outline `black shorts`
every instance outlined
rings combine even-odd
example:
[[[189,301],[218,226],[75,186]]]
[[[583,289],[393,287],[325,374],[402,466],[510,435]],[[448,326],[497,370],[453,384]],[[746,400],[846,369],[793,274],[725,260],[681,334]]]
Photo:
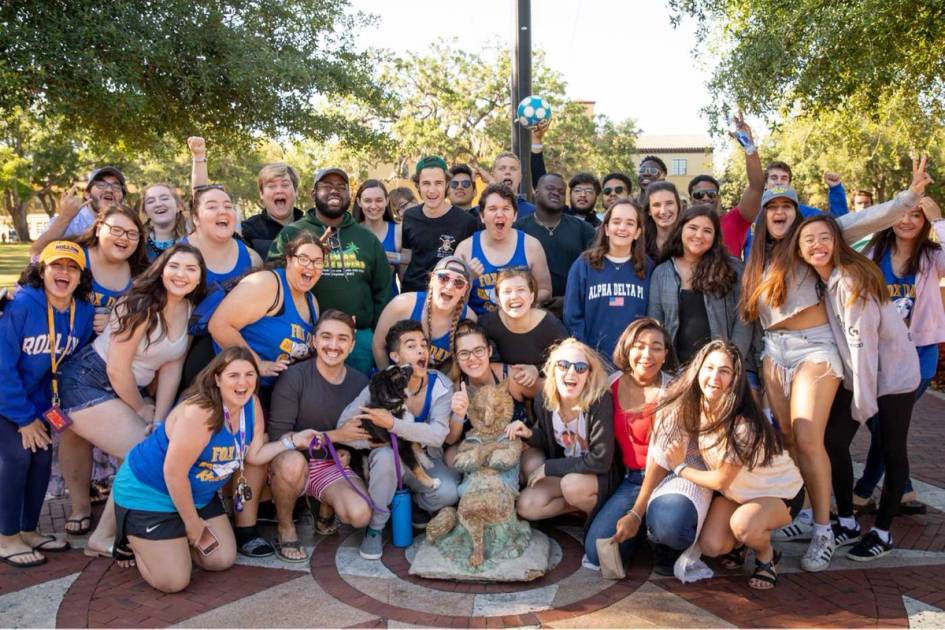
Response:
[[[186,528],[178,512],[162,512],[128,509],[116,504],[116,527],[115,548],[126,546],[128,535],[148,540],[168,540],[180,538],[186,538]],[[207,505],[197,511],[199,517],[207,520],[226,514],[218,493]]]

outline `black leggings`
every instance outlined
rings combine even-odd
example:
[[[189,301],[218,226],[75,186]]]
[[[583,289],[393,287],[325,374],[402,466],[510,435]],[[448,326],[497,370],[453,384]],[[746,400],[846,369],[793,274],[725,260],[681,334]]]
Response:
[[[878,529],[889,530],[893,517],[899,512],[905,482],[909,477],[907,438],[914,400],[913,392],[878,397],[877,429],[882,437],[882,455],[886,470],[881,498],[875,524]],[[851,417],[852,393],[841,386],[838,390],[831,409],[825,436],[825,446],[831,463],[833,491],[837,501],[838,515],[844,517],[852,517],[854,513],[852,500],[854,479],[850,445],[861,424]]]

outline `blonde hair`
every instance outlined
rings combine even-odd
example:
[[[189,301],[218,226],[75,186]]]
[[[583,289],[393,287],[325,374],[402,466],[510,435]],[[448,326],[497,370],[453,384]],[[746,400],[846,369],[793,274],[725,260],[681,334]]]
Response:
[[[264,165],[260,170],[257,176],[257,185],[258,191],[261,195],[263,187],[267,182],[285,177],[289,178],[295,190],[298,191],[300,181],[298,176],[294,169],[286,163],[279,162]]]
[[[608,375],[603,362],[597,352],[585,344],[572,337],[565,339],[552,348],[547,358],[543,369],[545,380],[542,390],[545,408],[553,412],[560,411],[561,403],[554,375],[556,368],[556,363],[563,351],[569,348],[575,348],[583,353],[589,366],[586,383],[580,395],[576,409],[580,412],[587,412],[593,404],[601,398],[608,389]]]

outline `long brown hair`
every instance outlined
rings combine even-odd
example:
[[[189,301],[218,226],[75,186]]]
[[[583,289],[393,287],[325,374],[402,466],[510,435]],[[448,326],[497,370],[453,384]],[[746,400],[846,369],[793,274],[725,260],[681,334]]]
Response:
[[[800,237],[804,227],[821,221],[829,227],[834,239],[831,261],[833,267],[841,270],[851,289],[851,295],[848,305],[859,299],[867,300],[872,296],[880,305],[888,301],[889,295],[884,275],[876,263],[853,249],[844,239],[838,223],[833,217],[826,215],[814,215],[803,220],[791,240],[791,247],[775,262],[779,269],[786,267],[789,271],[789,280],[796,262],[805,262],[800,254]]]
[[[183,392],[182,399],[185,404],[192,404],[211,413],[207,425],[211,433],[216,433],[221,429],[224,423],[223,403],[219,388],[216,382],[216,377],[222,374],[230,363],[239,360],[249,361],[259,375],[259,369],[256,357],[246,346],[233,346],[224,350],[213,359],[197,376],[192,385]],[[259,382],[257,378],[253,396],[258,394]],[[255,420],[260,423],[261,418]]]
[[[123,337],[128,340],[139,326],[146,323],[145,340],[145,348],[167,336],[168,327],[163,310],[167,304],[167,291],[163,279],[163,273],[171,257],[180,253],[191,254],[197,259],[201,274],[198,284],[185,298],[194,307],[202,301],[206,294],[206,267],[200,251],[194,246],[184,243],[177,243],[164,251],[145,272],[135,278],[129,291],[120,298],[115,308],[116,321],[112,332],[118,338]],[[159,337],[152,339],[152,334],[160,323],[161,333]]]
[[[129,264],[132,277],[139,276],[148,266],[146,251],[146,244],[147,236],[143,225],[137,212],[128,206],[117,205],[107,207],[98,214],[92,226],[74,242],[81,247],[86,248],[98,247],[100,243],[98,232],[101,227],[109,217],[119,214],[127,218],[134,223],[136,230],[140,233],[135,249],[127,260]]]
[[[646,253],[653,259],[655,263],[659,262],[661,250],[656,246],[657,228],[655,221],[651,216],[650,199],[651,195],[657,192],[665,191],[672,193],[675,199],[677,211],[677,217],[676,228],[680,223],[680,215],[682,211],[682,206],[678,191],[675,185],[671,182],[663,180],[659,180],[650,183],[643,192],[644,200],[644,204],[643,208],[645,220],[645,231],[643,235]]]
[[[601,225],[598,229],[595,241],[591,248],[586,251],[584,255],[593,269],[599,270],[603,269],[604,259],[610,248],[610,238],[606,235],[605,227],[609,225],[614,209],[623,205],[628,205],[634,210],[639,228],[641,232],[631,245],[631,259],[633,263],[634,270],[638,277],[642,279],[646,276],[646,256],[644,235],[646,231],[643,211],[637,201],[620,199],[613,204],[604,214]]]
[[[382,190],[388,201],[385,205],[383,216],[383,221],[393,223],[394,217],[389,201],[390,196],[385,185],[380,180],[374,179],[367,179],[358,188],[355,194],[352,209],[352,216],[357,223],[363,223],[366,217],[363,210],[360,205],[359,200],[361,195],[365,190],[373,188],[378,188]]]
[[[926,215],[922,211],[923,226],[915,240],[915,244],[912,254],[906,262],[905,275],[913,275],[919,272],[923,258],[927,259],[926,264],[930,263],[933,252],[941,249],[941,245],[930,239],[931,225]],[[863,250],[870,252],[873,261],[879,264],[888,252],[896,252],[896,243],[897,239],[893,226],[874,234],[870,241]]]
[[[737,270],[722,242],[721,226],[718,214],[712,206],[705,204],[691,206],[684,211],[664,246],[661,260],[684,256],[682,233],[686,224],[699,217],[707,217],[711,222],[714,229],[713,241],[709,250],[704,253],[693,270],[691,281],[694,290],[720,297],[727,295],[734,287],[738,279]]]
[[[168,183],[162,182],[156,182],[145,187],[142,191],[137,207],[139,217],[147,232],[152,231],[152,225],[145,211],[145,200],[150,189],[157,187],[164,187],[169,191],[177,209],[174,227],[174,231],[177,238],[183,238],[187,233],[187,225],[186,208],[182,198],[175,187]],[[142,237],[146,240],[147,236]]]
[[[658,408],[659,416],[673,423],[669,432],[678,438],[684,435],[696,440],[703,434],[718,434],[718,439],[710,448],[721,447],[726,454],[725,459],[732,459],[749,469],[766,466],[777,455],[784,451],[780,437],[758,407],[751,393],[742,356],[737,347],[729,341],[715,339],[701,348],[686,368],[671,384]],[[707,426],[702,427],[703,393],[699,383],[699,373],[705,360],[711,353],[718,351],[725,353],[733,364],[733,379],[728,391],[723,394],[714,417]],[[738,427],[746,422],[750,430],[743,433]]]
[[[786,288],[777,295],[771,293],[771,286],[762,284],[765,274],[765,267],[769,260],[775,258],[786,249],[790,253],[790,241],[796,232],[801,220],[799,207],[795,203],[795,218],[782,239],[776,241],[769,238],[767,227],[767,206],[763,206],[755,221],[753,239],[742,278],[742,289],[739,310],[742,319],[749,323],[759,318],[758,302],[764,298],[771,306],[780,306],[786,296]],[[784,282],[783,277],[773,282]]]

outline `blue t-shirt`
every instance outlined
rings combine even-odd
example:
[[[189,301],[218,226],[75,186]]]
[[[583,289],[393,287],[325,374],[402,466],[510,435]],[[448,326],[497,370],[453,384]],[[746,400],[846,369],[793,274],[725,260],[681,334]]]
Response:
[[[161,424],[149,436],[130,451],[125,462],[135,480],[130,483],[115,483],[115,502],[125,508],[163,512],[177,512],[176,508],[171,500],[164,476],[163,469],[169,445],[169,440],[165,430],[165,424]],[[240,467],[237,449],[240,445],[239,430],[234,434],[224,422],[220,429],[214,433],[189,470],[188,475],[195,507],[199,509],[207,505],[216,493]],[[247,447],[253,441],[255,420],[253,398],[244,406],[245,420],[245,443]]]
[[[98,283],[95,278],[94,271],[91,267],[91,262],[88,266],[92,275],[92,293],[89,298],[91,305],[96,308],[112,308],[121,296],[130,289],[132,283],[130,279],[128,283],[123,289],[117,291],[109,289]],[[86,257],[86,261],[90,261],[89,253],[89,248],[85,247],[83,250]]]
[[[452,356],[452,351],[450,345],[450,332],[430,340],[430,369],[437,369],[448,361]],[[427,292],[416,292],[416,298],[414,307],[409,319],[423,323],[423,310],[426,300]],[[468,307],[464,305],[459,320],[467,318]]]
[[[892,265],[892,248],[888,248],[880,262],[880,267],[884,275],[890,295],[890,299],[896,307],[898,312],[905,322],[907,326],[911,326],[911,317],[916,297],[916,274],[908,274],[901,276],[896,275]],[[936,344],[916,347],[920,365],[920,376],[922,380],[933,378],[937,370],[938,356],[938,348]]]
[[[482,248],[481,239],[483,231],[476,232],[473,236],[471,252],[472,257],[479,260],[483,267],[483,272],[473,281],[469,299],[469,307],[480,316],[487,311],[497,311],[497,297],[495,291],[497,276],[502,270],[516,268],[528,268],[528,262],[525,249],[525,240],[526,234],[520,230],[513,230],[516,237],[515,251],[509,261],[501,265],[496,265],[488,260]]]

